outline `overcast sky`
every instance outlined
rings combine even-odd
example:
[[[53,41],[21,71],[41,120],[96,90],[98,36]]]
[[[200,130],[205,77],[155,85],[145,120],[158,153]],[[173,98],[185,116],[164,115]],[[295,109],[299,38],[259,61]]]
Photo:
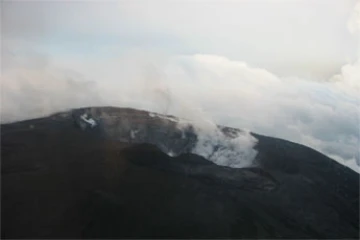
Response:
[[[73,107],[105,104],[134,107],[174,114],[184,117],[205,115],[217,123],[251,130],[260,133],[283,138],[310,146],[354,168],[355,161],[359,161],[359,98],[360,82],[359,49],[360,3],[355,0],[198,0],[161,1],[127,0],[123,1],[1,1],[2,78],[1,89],[2,102],[1,106],[2,122],[30,118]]]
[[[246,62],[254,66],[268,69],[280,75],[292,75],[310,77],[327,78],[338,72],[341,66],[356,59],[357,40],[351,35],[346,26],[356,1],[352,0],[234,0],[203,0],[155,1],[136,0],[134,1],[3,1],[2,6],[2,30],[5,38],[21,40],[51,54],[75,55],[85,57],[89,55],[106,55],[138,48],[163,52],[167,54],[212,54],[225,56],[233,60]]]

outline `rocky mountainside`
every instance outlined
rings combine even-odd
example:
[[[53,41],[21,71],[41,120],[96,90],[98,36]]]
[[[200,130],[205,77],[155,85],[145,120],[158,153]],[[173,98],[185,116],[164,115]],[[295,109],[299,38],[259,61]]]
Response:
[[[282,140],[250,133],[250,139],[254,140],[254,150],[235,146],[242,142],[232,141],[246,133],[236,129],[218,126],[213,140],[201,137],[196,126],[173,117],[131,109],[100,107],[77,109],[43,118],[1,125],[1,234],[2,238],[301,238],[359,238],[359,175],[318,152],[301,145]],[[200,142],[208,151],[198,151]],[[230,160],[218,162],[219,158]]]

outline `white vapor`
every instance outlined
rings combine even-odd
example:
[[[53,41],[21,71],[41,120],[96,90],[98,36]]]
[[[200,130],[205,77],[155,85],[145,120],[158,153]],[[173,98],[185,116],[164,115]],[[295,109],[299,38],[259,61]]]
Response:
[[[236,130],[234,129],[224,132],[221,127],[217,125],[209,118],[205,115],[189,108],[189,113],[182,116],[188,116],[188,119],[180,118],[181,119],[176,119],[159,114],[149,113],[150,117],[157,117],[171,121],[176,122],[176,127],[182,131],[182,138],[186,138],[186,132],[190,128],[193,130],[197,137],[195,145],[191,150],[192,153],[199,155],[218,165],[227,166],[234,168],[239,168],[248,167],[254,164],[253,160],[255,159],[257,152],[254,148],[258,140],[246,130]],[[172,149],[164,151],[170,156],[176,156],[177,154]],[[191,114],[191,111],[196,114]]]
[[[176,25],[176,34],[183,36],[200,35],[202,27],[209,26],[202,37],[193,41],[209,40],[209,46],[204,42],[204,47],[195,53],[174,53],[161,55],[157,49],[147,51],[140,47],[136,50],[119,51],[115,46],[114,54],[107,56],[92,56],[92,51],[87,52],[86,58],[63,54],[46,54],[46,50],[35,47],[30,41],[22,41],[25,37],[20,29],[8,27],[8,38],[4,38],[2,49],[1,104],[1,123],[33,118],[76,107],[109,105],[123,107],[133,107],[177,116],[198,122],[200,137],[198,144],[197,153],[220,164],[225,164],[240,167],[248,161],[225,163],[223,158],[210,154],[219,141],[224,142],[233,152],[221,152],[222,156],[241,156],[245,159],[252,159],[256,153],[252,148],[256,141],[246,132],[231,140],[227,139],[213,127],[215,123],[227,126],[250,130],[254,132],[285,139],[312,147],[358,172],[360,163],[360,41],[360,2],[355,7],[347,25],[348,29],[357,43],[358,47],[355,61],[349,61],[333,77],[317,78],[295,77],[287,72],[271,71],[264,67],[270,62],[270,55],[278,65],[269,68],[276,69],[289,58],[290,64],[297,66],[299,59],[288,57],[285,50],[296,47],[290,44],[279,52],[279,56],[274,54],[266,54],[267,64],[261,64],[253,59],[246,49],[246,45],[251,39],[243,36],[247,42],[241,42],[241,34],[231,38],[232,27],[223,32],[228,37],[223,43],[224,51],[208,51],[210,45],[219,50],[219,43],[214,44],[217,36],[209,35],[212,29],[209,23],[199,22],[189,29]],[[343,51],[347,52],[349,46],[342,47],[347,41],[339,42],[339,46],[333,43],[337,47],[336,54],[325,54],[328,42],[317,35],[317,43],[322,50],[316,53],[310,34],[295,41],[300,47],[291,53],[301,55],[301,61],[308,57],[312,59],[319,52],[319,65],[312,63],[309,71],[318,67],[326,57],[330,59],[325,63],[328,74],[329,62],[338,61],[330,58]],[[243,58],[229,57],[231,42],[238,43],[240,48],[252,64],[238,60]],[[255,35],[259,49],[270,49],[272,45]],[[44,23],[38,30],[40,37],[55,30]],[[69,18],[61,28],[69,24],[78,31],[86,17],[71,25],[73,19]],[[282,37],[272,33],[272,44],[280,50],[281,42],[276,42]],[[315,34],[317,30],[333,33],[331,29],[332,23],[318,26],[325,26],[327,30],[311,28],[310,32]],[[161,18],[159,17],[145,24],[155,26]],[[113,27],[107,24],[103,31],[112,33]],[[141,25],[138,21],[134,22],[134,32]],[[160,29],[171,29],[165,21]],[[157,12],[153,9],[149,17],[144,15],[145,19],[152,17]],[[178,15],[168,18],[175,24]],[[217,24],[212,21],[221,33],[222,24]],[[130,8],[129,14],[140,6],[136,5]],[[305,38],[309,44],[305,47],[301,45]],[[197,11],[193,10],[189,14],[193,17]],[[290,28],[281,18],[280,23]],[[190,20],[186,20],[185,26],[191,25]],[[233,20],[229,18],[225,22],[230,24]],[[242,30],[247,22],[241,22]],[[91,26],[85,32],[92,32]],[[22,26],[17,18],[15,23]],[[209,7],[207,15],[213,11]],[[30,36],[32,32],[28,30],[26,34]],[[145,9],[142,5],[139,14]],[[299,65],[298,72],[304,67]],[[237,49],[237,43],[231,47]],[[101,27],[105,22],[98,22]],[[296,4],[287,7],[295,8]],[[304,1],[308,6],[310,1]],[[128,18],[133,19],[137,14]],[[36,24],[41,24],[35,19]],[[316,8],[322,8],[321,4]],[[346,31],[346,23],[343,27]]]
[[[2,121],[13,121],[43,115],[73,107],[107,105],[138,108],[181,117],[196,121],[203,126],[205,120],[228,126],[251,130],[258,133],[283,138],[309,146],[338,159],[348,160],[346,164],[359,159],[358,149],[359,143],[358,129],[359,125],[359,110],[357,90],[351,86],[351,82],[335,80],[323,83],[294,79],[283,79],[263,69],[252,68],[241,62],[231,61],[224,57],[208,55],[196,55],[192,56],[179,56],[169,59],[163,64],[154,63],[148,67],[140,64],[126,65],[127,73],[124,74],[122,67],[109,68],[111,79],[95,82],[91,85],[79,82],[72,82],[66,79],[60,79],[58,75],[52,76],[56,71],[15,71],[23,76],[4,74],[2,82]],[[206,139],[200,141],[204,149],[209,146],[207,138],[222,139],[218,132],[210,131],[203,135]],[[232,146],[234,141],[242,141],[241,138],[228,143]],[[249,139],[247,146],[251,146],[253,141]],[[206,151],[199,152],[200,155],[206,156]],[[104,64],[110,67],[110,62]]]
[[[209,129],[205,129],[199,125],[194,127],[198,137],[196,145],[192,152],[201,156],[213,162],[218,165],[227,166],[237,168],[247,167],[251,165],[257,154],[257,151],[253,148],[257,142],[257,139],[250,135],[247,131],[235,133],[237,134],[232,138],[227,137],[222,131],[217,128],[214,128],[209,131]]]

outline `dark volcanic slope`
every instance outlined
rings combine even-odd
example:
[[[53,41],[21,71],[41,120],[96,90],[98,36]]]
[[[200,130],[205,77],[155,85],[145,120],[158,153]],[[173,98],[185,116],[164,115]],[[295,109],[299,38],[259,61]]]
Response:
[[[278,139],[253,134],[259,141],[256,147],[259,151],[256,161],[257,167],[237,169],[218,166],[199,156],[186,153],[172,159],[152,145],[125,142],[130,140],[117,138],[133,127],[122,123],[109,122],[102,126],[117,126],[118,135],[103,128],[81,130],[74,122],[73,117],[78,118],[76,110],[72,115],[67,114],[9,124],[1,126],[2,193],[1,198],[1,234],[3,238],[156,238],[164,237],[183,238],[359,238],[359,175],[321,154],[306,147]],[[179,153],[190,150],[197,138],[189,129],[185,142],[170,123],[160,119],[147,117],[149,113],[127,109],[108,109],[91,110],[111,112],[121,117],[122,121],[132,122],[125,119],[132,119],[147,133],[141,136],[148,142],[156,144],[162,139],[169,144],[162,149],[179,146]]]

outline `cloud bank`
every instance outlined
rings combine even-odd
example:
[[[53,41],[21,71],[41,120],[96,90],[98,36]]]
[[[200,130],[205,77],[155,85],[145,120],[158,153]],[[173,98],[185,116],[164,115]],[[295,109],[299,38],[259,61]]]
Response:
[[[108,105],[144,109],[166,114],[171,114],[191,120],[207,119],[218,124],[250,130],[258,133],[286,139],[312,147],[347,164],[354,165],[354,161],[359,162],[359,99],[357,82],[351,81],[352,71],[360,69],[355,66],[344,67],[342,77],[324,83],[295,79],[283,79],[263,69],[253,68],[242,62],[232,61],[224,57],[209,55],[175,56],[165,62],[146,62],[143,58],[121,67],[121,60],[117,69],[111,69],[111,75],[119,79],[89,82],[85,80],[81,81],[70,74],[67,78],[64,71],[56,71],[49,66],[44,68],[14,69],[3,75],[2,82],[2,121],[6,122],[40,116],[75,107]]]
[[[243,7],[251,12],[237,20],[229,4],[221,5],[219,21],[212,17],[217,5],[206,7],[202,17],[210,23],[196,18],[200,5],[190,9],[190,5],[178,3],[180,12],[188,12],[189,18],[183,20],[160,1],[150,6],[150,10],[144,14],[145,5],[131,4],[120,5],[122,14],[116,15],[115,6],[100,5],[103,11],[95,11],[98,5],[89,4],[84,9],[82,4],[55,4],[60,10],[49,4],[43,8],[30,4],[26,12],[11,4],[3,27],[1,93],[1,122],[9,122],[47,115],[54,112],[76,107],[109,105],[123,107],[131,107],[169,114],[197,121],[201,119],[214,123],[253,131],[262,134],[282,138],[309,146],[358,171],[360,138],[360,102],[360,84],[359,37],[359,3],[355,7],[347,23],[348,7],[339,7],[336,13],[321,4],[315,6],[304,0],[296,4],[283,6],[291,12],[296,8],[304,11],[310,7],[324,9],[323,18],[318,19],[309,12],[304,19],[294,13],[294,19],[286,15],[286,11],[279,13],[281,17],[270,17],[278,11],[270,8],[266,12],[261,1],[254,5],[247,2]],[[313,74],[323,62],[327,73],[334,71],[338,73],[326,78],[322,74]],[[334,70],[329,62],[344,63],[340,70]],[[299,63],[311,59],[309,69]],[[233,24],[240,29],[238,34],[233,28],[222,28]],[[75,13],[82,8],[85,12],[77,18]],[[336,15],[342,16],[338,20],[325,21]],[[354,59],[344,64],[345,54]],[[275,35],[276,30],[287,31],[282,35]],[[170,21],[160,23],[165,14]],[[289,65],[297,66],[295,71],[287,69]],[[160,6],[165,9],[162,13],[155,9]],[[283,21],[287,19],[293,19],[291,25]],[[266,41],[268,34],[277,36]],[[250,26],[257,31],[249,31],[245,26]],[[330,1],[332,5],[336,6],[340,1]],[[311,19],[314,25],[305,24]],[[140,13],[145,19],[136,18]],[[148,37],[145,44],[141,39]],[[312,45],[312,39],[319,47]],[[166,51],[159,51],[162,45]],[[344,33],[348,30],[352,37]],[[282,36],[292,36],[287,40]],[[218,140],[222,136],[213,136]],[[134,27],[128,25],[133,21]],[[254,40],[254,45],[248,46]]]

